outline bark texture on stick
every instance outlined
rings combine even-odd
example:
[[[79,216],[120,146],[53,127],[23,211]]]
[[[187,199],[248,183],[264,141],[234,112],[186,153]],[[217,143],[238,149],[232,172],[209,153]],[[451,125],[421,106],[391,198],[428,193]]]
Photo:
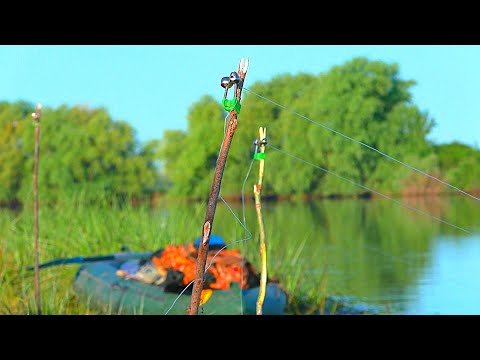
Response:
[[[237,120],[238,114],[236,110],[232,110],[229,114],[229,120],[219,155],[217,159],[213,182],[210,191],[204,223],[202,230],[202,240],[199,245],[196,266],[195,281],[193,287],[190,304],[187,310],[187,315],[197,315],[202,291],[204,283],[204,277],[210,237],[219,194],[224,170],[232,140],[237,127]],[[240,80],[237,86],[235,96],[240,103],[241,97],[243,85],[248,67],[248,59],[245,67],[242,58],[237,71],[240,77]]]
[[[35,127],[35,137],[34,160],[33,186],[34,198],[34,261],[35,283],[35,298],[37,307],[37,311],[38,315],[41,315],[40,287],[39,268],[39,241],[38,239],[39,235],[38,212],[38,175],[39,153],[40,132],[40,128],[41,104],[38,104],[36,110],[32,115]]]
[[[267,274],[266,240],[264,225],[261,209],[261,191],[263,179],[265,159],[260,157],[259,164],[259,174],[258,183],[254,185],[254,192],[255,204],[260,236],[260,246],[261,268],[260,287],[256,305],[256,315],[262,315],[262,310],[266,292]],[[259,140],[266,139],[266,129],[261,127],[259,129]],[[259,150],[260,153],[265,154],[265,144],[261,143]]]

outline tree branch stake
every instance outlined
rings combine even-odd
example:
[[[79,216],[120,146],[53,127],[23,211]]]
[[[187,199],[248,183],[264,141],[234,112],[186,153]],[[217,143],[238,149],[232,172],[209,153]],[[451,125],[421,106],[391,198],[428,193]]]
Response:
[[[243,85],[248,68],[249,61],[242,58],[238,67],[238,72],[240,80],[236,87],[235,99],[239,102],[236,102],[229,114],[229,119],[219,155],[217,159],[213,182],[211,188],[208,201],[204,223],[202,230],[202,240],[199,245],[196,266],[195,281],[193,287],[190,304],[187,310],[187,315],[197,315],[200,301],[200,297],[204,282],[204,277],[210,237],[211,232],[223,174],[229,150],[237,125],[237,121],[239,106],[241,99]]]
[[[39,243],[38,238],[39,234],[38,215],[38,174],[39,152],[40,130],[41,104],[37,104],[36,112],[32,113],[32,116],[35,127],[35,137],[34,160],[33,186],[34,194],[34,259],[35,281],[35,295],[37,310],[38,315],[41,315],[40,287],[39,268]]]
[[[256,213],[259,227],[260,239],[261,272],[260,287],[256,305],[256,315],[262,315],[262,309],[266,293],[267,273],[267,268],[266,245],[264,224],[261,211],[261,191],[264,172],[265,156],[266,128],[259,127],[259,143],[260,141],[259,151],[255,155],[255,159],[259,159],[259,174],[258,183],[254,185],[254,193]]]

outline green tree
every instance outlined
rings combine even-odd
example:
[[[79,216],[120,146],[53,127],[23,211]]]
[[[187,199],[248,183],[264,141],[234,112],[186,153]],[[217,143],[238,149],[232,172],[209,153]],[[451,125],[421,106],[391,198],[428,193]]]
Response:
[[[224,110],[216,100],[209,96],[205,96],[191,106],[188,116],[188,132],[174,131],[167,131],[164,135],[162,147],[160,154],[165,170],[172,184],[169,194],[184,196],[207,197],[210,189],[217,158],[224,132]]]
[[[399,65],[359,58],[355,58],[322,74],[314,75],[301,73],[296,75],[285,74],[274,77],[271,81],[252,83],[251,90],[283,106],[277,106],[245,91],[238,127],[233,140],[226,167],[222,187],[222,194],[239,194],[252,158],[253,142],[260,126],[266,127],[269,144],[365,186],[384,191],[397,192],[421,179],[411,176],[412,171],[384,158],[379,154],[328,130],[325,126],[428,172],[438,171],[437,158],[433,150],[433,144],[425,139],[435,124],[428,114],[419,110],[412,102],[411,88],[416,82],[399,78]],[[207,194],[211,178],[203,176],[214,164],[222,136],[217,132],[222,126],[215,125],[222,116],[218,102],[210,98],[204,99],[190,109],[188,129],[186,133],[166,133],[164,148],[172,155],[173,141],[186,141],[181,150],[169,158],[165,151],[163,160],[167,162],[166,173],[174,184],[172,189],[178,195],[202,195]],[[267,148],[267,156],[264,194],[294,195],[307,193],[330,194],[357,194],[365,191],[361,189],[284,155],[271,148]],[[247,183],[246,191],[250,193],[255,180],[252,176]],[[291,112],[299,113],[323,125],[319,126]],[[210,134],[206,142],[206,131]]]
[[[157,155],[160,141],[151,141],[140,145],[135,139],[135,130],[125,121],[114,121],[105,109],[101,108],[90,109],[79,106],[69,107],[64,105],[56,109],[45,107],[42,112],[41,125],[39,175],[39,198],[43,201],[57,201],[81,193],[84,200],[95,200],[102,196],[124,198],[145,196],[159,189],[161,182],[157,161]],[[16,199],[26,200],[32,191],[32,181],[34,142],[34,128],[30,115],[35,106],[24,102],[0,104],[0,201]]]
[[[34,108],[33,104],[21,101],[13,104],[6,102],[0,102],[0,202],[8,202],[16,199],[17,194],[20,188],[22,180],[22,169],[23,159],[21,150],[22,146],[22,140],[21,135],[26,121]]]
[[[435,151],[439,159],[439,166],[446,181],[462,189],[467,189],[476,190],[480,189],[480,151],[469,146],[458,142],[454,142],[447,144],[435,145]]]
[[[410,88],[415,82],[402,80],[398,77],[398,65],[376,61],[370,61],[365,58],[356,58],[340,66],[335,66],[328,72],[319,76],[317,83],[312,84],[306,96],[292,105],[301,113],[307,113],[307,116],[328,127],[401,160],[405,160],[411,153],[422,159],[431,152],[431,146],[426,139],[433,125],[427,114],[421,113],[415,105],[411,104]],[[309,139],[311,156],[306,158],[314,159],[317,164],[362,185],[382,190],[387,188],[392,191],[401,189],[392,186],[401,184],[401,178],[406,176],[400,165],[392,163],[377,153],[330,131],[309,123],[306,131]],[[328,194],[335,193],[356,193],[364,191],[332,176],[325,176],[323,183],[318,183],[312,191]],[[380,171],[384,176],[376,176],[380,166],[388,166],[389,172]],[[434,166],[434,162],[428,165],[428,171]],[[319,143],[321,151],[316,150]],[[303,153],[308,154],[306,148]]]
[[[412,101],[411,88],[416,82],[400,78],[398,65],[360,58],[355,58],[320,74],[281,74],[268,81],[257,82],[248,87],[252,91],[276,102],[278,106],[245,90],[237,128],[230,150],[222,184],[221,195],[239,195],[248,169],[255,172],[256,166],[252,167],[253,141],[257,136],[259,127],[266,127],[269,144],[362,185],[378,191],[390,193],[431,191],[433,181],[357,143],[362,142],[401,161],[467,190],[480,188],[479,175],[475,170],[480,160],[480,151],[459,143],[435,145],[426,139],[435,123],[428,113],[420,110]],[[219,99],[204,95],[189,108],[187,131],[167,130],[161,140],[154,140],[141,144],[135,139],[135,131],[127,122],[112,120],[106,109],[62,106],[56,109],[46,108],[42,111],[39,180],[40,200],[55,201],[80,193],[86,199],[93,200],[101,196],[125,198],[146,196],[154,192],[165,191],[174,196],[187,196],[205,199],[208,195],[219,150],[223,139],[226,113],[220,104],[222,91],[219,87]],[[31,194],[34,140],[34,129],[30,116],[35,106],[27,102],[1,102],[0,107],[0,202],[26,198]],[[267,158],[263,194],[292,196],[306,194],[361,194],[364,190],[267,147]],[[251,175],[246,184],[246,195],[251,194],[256,177]],[[328,129],[332,129],[356,140],[352,141]]]

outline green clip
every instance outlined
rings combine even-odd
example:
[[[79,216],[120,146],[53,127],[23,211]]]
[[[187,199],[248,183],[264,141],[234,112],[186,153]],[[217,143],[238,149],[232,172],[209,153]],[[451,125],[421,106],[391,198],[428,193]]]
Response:
[[[263,159],[264,161],[266,158],[266,154],[261,152],[258,152],[254,154],[254,159],[257,160]]]
[[[237,113],[240,113],[241,105],[237,98],[235,98],[231,100],[225,99],[222,100],[222,105],[225,110],[229,112],[233,110],[236,110]]]

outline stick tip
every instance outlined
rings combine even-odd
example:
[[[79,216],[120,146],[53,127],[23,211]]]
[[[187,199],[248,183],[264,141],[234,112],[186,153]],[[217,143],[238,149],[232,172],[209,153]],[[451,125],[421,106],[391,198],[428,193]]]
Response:
[[[34,121],[35,120],[39,120],[42,107],[42,106],[39,102],[36,107],[36,111],[31,114],[31,115]]]
[[[249,63],[249,59],[247,58],[243,58],[243,56],[240,60],[239,67],[239,69],[238,67],[240,73],[246,74],[246,73],[248,69]]]
[[[248,56],[245,60],[243,69],[243,73],[246,73],[248,70],[249,64],[249,60]]]

